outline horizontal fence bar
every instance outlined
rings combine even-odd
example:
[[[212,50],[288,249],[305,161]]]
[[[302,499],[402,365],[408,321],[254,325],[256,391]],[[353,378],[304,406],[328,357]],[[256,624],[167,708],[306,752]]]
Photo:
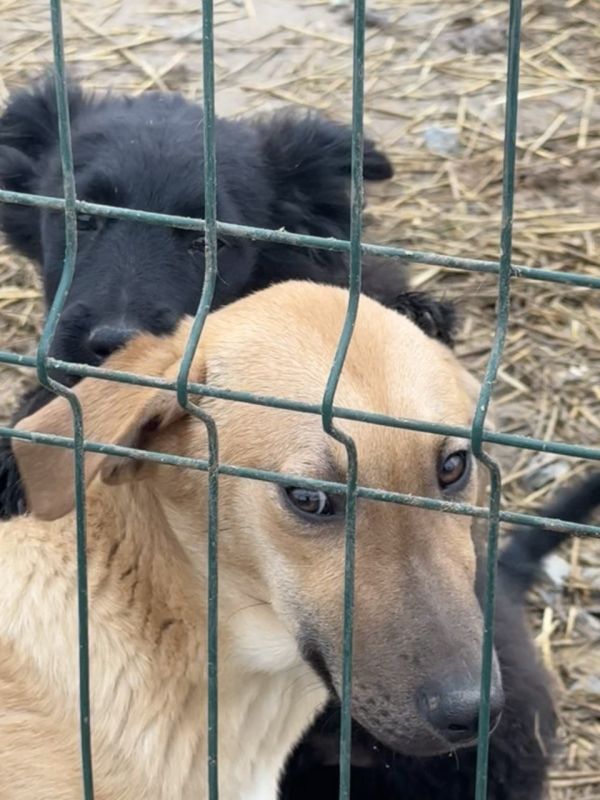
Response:
[[[371,244],[362,242],[360,248],[363,254],[464,271],[495,274],[499,273],[499,262],[495,261],[458,257],[397,247]],[[344,252],[350,252],[350,242],[346,240],[298,234],[288,232],[222,222],[217,222],[217,232],[230,236],[287,245]],[[76,207],[80,213],[116,218],[127,221],[191,230],[205,231],[205,220],[175,215],[121,208],[77,200]],[[554,269],[536,268],[514,263],[511,267],[511,277],[561,284],[583,288],[600,289],[600,277],[578,273],[569,273]],[[0,202],[12,203],[64,211],[64,199],[0,190]]]
[[[410,430],[439,435],[460,437],[471,440],[471,427],[429,422],[407,418],[394,417],[378,413],[334,406],[334,417],[386,427]],[[497,432],[486,429],[483,433],[483,441],[503,446],[596,461],[600,461],[600,448],[536,438],[522,435]],[[196,383],[189,383],[188,388],[191,394],[291,411],[321,415],[321,405],[240,391],[224,389]],[[79,364],[48,358],[49,366],[62,369],[70,374],[80,377],[89,377],[145,387],[176,391],[176,381]],[[31,357],[0,350],[0,362],[23,367],[35,367],[35,359]]]
[[[443,512],[483,519],[489,519],[489,508],[409,494],[358,486],[356,496],[369,500],[412,506],[434,511]],[[340,495],[346,495],[347,484],[291,474],[220,463],[218,469],[219,474],[301,488],[321,490]],[[119,445],[93,442],[86,439],[84,446],[85,451],[158,463],[164,465],[208,471],[208,460],[154,451],[147,451]],[[504,523],[546,528],[550,531],[600,538],[600,526],[564,521],[532,514],[501,510],[499,519]],[[0,437],[14,438],[44,445],[73,449],[73,438],[19,430],[0,425]]]

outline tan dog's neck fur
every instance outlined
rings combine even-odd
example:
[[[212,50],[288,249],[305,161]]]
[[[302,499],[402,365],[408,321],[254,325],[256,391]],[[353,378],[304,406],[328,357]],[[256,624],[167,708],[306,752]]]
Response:
[[[97,800],[186,800],[207,797],[206,758],[207,474],[90,453],[86,454],[93,749]],[[299,513],[282,487],[220,475],[219,482],[219,767],[221,800],[276,800],[278,775],[289,752],[326,698],[324,686],[300,655],[324,664],[335,687],[340,687],[344,545],[343,515],[314,520]],[[447,743],[416,702],[423,687],[479,674],[482,614],[474,592],[475,562],[469,519],[409,507],[358,501],[357,520],[353,715],[386,744],[410,755],[445,753]],[[79,800],[81,792],[78,739],[76,576],[71,454],[66,450],[13,441],[31,507],[37,515],[0,525],[0,800]],[[262,291],[210,316],[192,367],[191,381],[315,403],[321,398],[349,298],[344,290],[291,282]],[[411,322],[364,297],[336,399],[340,405],[465,426],[471,421],[477,387],[448,350],[422,333]],[[217,421],[221,462],[343,481],[345,450],[324,433],[318,417],[203,397],[198,403]],[[172,392],[85,379],[77,387],[87,439],[203,458],[208,455],[205,425],[180,409]],[[443,497],[438,475],[440,458],[466,446],[461,440],[406,430],[392,430],[341,420],[357,443],[361,484]],[[107,362],[112,369],[171,379],[176,376],[190,326],[186,322],[171,338],[139,337]],[[60,398],[18,425],[22,429],[70,436],[72,423],[69,405]],[[475,499],[477,475],[474,464],[457,496],[468,503]]]
[[[98,486],[88,494],[88,555],[93,743],[97,798],[181,800],[206,797],[206,594],[203,576],[195,573],[157,498],[144,481],[106,491]],[[51,785],[47,777],[52,774],[45,743],[40,753],[30,741],[26,791],[21,795],[16,778],[24,763],[11,763],[10,752],[0,772],[0,799],[7,800],[80,797],[79,751],[76,733],[78,714],[76,583],[72,514],[41,527],[29,517],[11,523],[11,537],[2,536],[2,563],[19,566],[9,577],[12,606],[4,606],[0,621],[1,654],[10,640],[34,657],[22,665],[22,674],[0,691],[0,701],[5,709],[0,718],[0,740],[17,729],[19,720],[5,708],[13,696],[16,714],[20,714],[17,686],[37,686],[45,705],[40,723],[61,731],[54,754],[66,767]],[[294,640],[275,618],[271,608],[232,586],[225,567],[220,570],[219,637],[219,720],[220,796],[227,800],[263,800],[276,797],[277,779],[286,756],[325,699],[325,689],[300,657]]]

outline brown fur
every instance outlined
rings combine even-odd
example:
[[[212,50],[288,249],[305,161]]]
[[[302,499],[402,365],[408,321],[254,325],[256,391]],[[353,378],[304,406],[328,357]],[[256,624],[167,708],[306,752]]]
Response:
[[[97,797],[103,800],[206,798],[206,473],[87,453],[86,459],[92,703],[93,750]],[[302,655],[317,649],[336,688],[340,689],[344,532],[343,519],[310,524],[289,508],[275,484],[220,477],[219,582],[219,758],[221,800],[274,800],[283,760],[326,699],[325,687]],[[15,519],[0,525],[0,704],[0,800],[80,798],[77,679],[76,577],[71,452],[15,440],[15,449],[35,517]],[[447,745],[417,711],[416,694],[424,681],[480,671],[481,612],[474,592],[475,560],[469,519],[405,506],[358,501],[353,715],[381,740],[403,752],[422,754],[446,751]],[[243,299],[209,317],[190,379],[218,386],[314,402],[320,401],[349,298],[342,289],[290,282]],[[336,400],[339,405],[466,426],[471,421],[477,387],[446,347],[424,335],[412,322],[364,297]],[[322,431],[320,417],[213,399],[199,401],[218,423],[221,462],[343,481],[346,452]],[[205,425],[180,410],[173,393],[87,379],[74,389],[83,407],[86,438],[206,458]],[[460,449],[465,443],[427,434],[338,421],[357,442],[360,484],[440,497],[435,468],[442,448]],[[139,337],[107,362],[109,368],[170,377],[176,375],[190,325],[185,322],[171,338]],[[18,425],[23,429],[71,435],[71,416],[66,400],[58,399]],[[475,502],[478,480],[475,464],[470,482],[456,499]]]

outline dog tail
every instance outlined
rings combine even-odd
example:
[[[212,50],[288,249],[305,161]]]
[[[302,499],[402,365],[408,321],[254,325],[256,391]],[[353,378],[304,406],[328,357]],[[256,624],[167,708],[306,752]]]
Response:
[[[524,594],[540,576],[542,561],[569,538],[569,534],[556,532],[531,526],[518,529],[513,533],[509,542],[499,555],[498,566],[509,578],[516,591]],[[569,522],[585,522],[596,508],[600,506],[600,471],[592,474],[559,494],[544,512],[545,516]]]

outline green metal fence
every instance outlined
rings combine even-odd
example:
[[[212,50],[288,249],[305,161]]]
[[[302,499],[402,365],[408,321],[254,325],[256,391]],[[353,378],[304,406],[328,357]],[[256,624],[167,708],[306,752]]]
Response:
[[[485,430],[486,415],[502,354],[507,329],[511,279],[529,279],[600,289],[600,277],[515,265],[511,258],[521,18],[521,0],[509,0],[509,11],[502,209],[499,262],[486,261],[363,243],[361,237],[365,11],[365,0],[354,0],[352,111],[351,229],[350,242],[218,222],[216,218],[216,187],[213,13],[213,0],[202,0],[204,124],[205,220],[106,206],[77,200],[71,148],[60,0],[50,0],[64,198],[46,197],[0,190],[0,201],[55,209],[64,211],[66,238],[64,265],[60,284],[46,322],[35,358],[0,351],[0,362],[36,368],[39,382],[70,401],[74,427],[74,438],[27,433],[0,426],[0,434],[74,449],[77,540],[79,624],[80,718],[83,798],[90,800],[94,797],[91,749],[92,722],[90,718],[85,493],[83,469],[85,451],[108,453],[206,471],[209,477],[208,540],[208,760],[209,799],[217,800],[217,593],[218,479],[221,474],[288,485],[292,477],[295,486],[321,489],[346,496],[346,525],[340,790],[340,800],[349,799],[350,779],[352,648],[356,499],[360,497],[487,519],[489,524],[478,757],[475,800],[486,798],[490,686],[493,645],[493,615],[499,522],[530,525],[600,538],[600,527],[560,521],[501,510],[501,475],[499,465],[482,449],[485,442],[600,461],[600,449]],[[336,390],[352,335],[359,300],[362,254],[498,275],[497,327],[471,429],[344,409],[334,404]],[[295,402],[286,399],[218,389],[188,381],[190,367],[213,297],[217,273],[217,233],[250,239],[350,252],[349,299],[346,317],[321,404]],[[206,273],[202,294],[177,379],[172,381],[72,364],[48,357],[49,349],[74,274],[77,245],[77,213],[133,220],[150,224],[206,231]],[[492,482],[488,508],[358,486],[357,457],[355,442],[335,425],[335,418],[359,420],[377,425],[471,438],[473,452],[488,471]],[[346,447],[348,468],[346,485],[219,463],[218,432],[214,420],[189,402],[189,394],[214,397],[320,415],[326,432]],[[206,425],[209,443],[209,459],[194,459],[85,440],[81,408],[75,394],[49,376],[48,368],[60,367],[70,374],[176,391],[178,402]]]

